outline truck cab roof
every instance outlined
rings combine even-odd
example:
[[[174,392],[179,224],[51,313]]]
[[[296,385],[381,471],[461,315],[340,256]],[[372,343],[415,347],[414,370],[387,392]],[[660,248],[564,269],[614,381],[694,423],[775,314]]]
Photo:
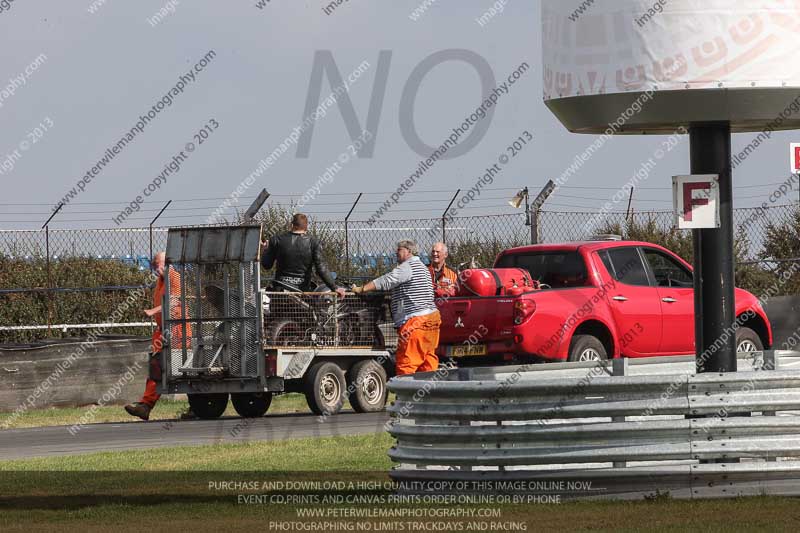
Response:
[[[572,241],[560,243],[551,243],[545,244],[527,245],[509,249],[500,253],[499,256],[533,252],[562,251],[575,251],[579,249],[584,249],[588,251],[593,251],[620,247],[641,246],[647,246],[665,250],[662,246],[652,243],[642,241],[624,240],[589,240],[585,241]]]

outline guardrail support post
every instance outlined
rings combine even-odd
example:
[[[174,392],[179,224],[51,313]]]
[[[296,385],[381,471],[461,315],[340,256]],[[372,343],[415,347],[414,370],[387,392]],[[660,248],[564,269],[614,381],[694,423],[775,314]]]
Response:
[[[763,358],[763,363],[762,370],[769,370],[773,371],[777,370],[778,358],[775,350],[765,350],[762,352]],[[776,411],[764,411],[761,416],[776,416]],[[771,462],[776,462],[778,457],[770,457],[765,460]]]
[[[628,359],[624,357],[612,359],[612,375],[616,377],[619,376],[625,376],[628,372]],[[617,461],[612,463],[614,468],[625,468],[628,464],[624,461]],[[617,416],[612,418],[612,422],[626,422],[626,416]]]

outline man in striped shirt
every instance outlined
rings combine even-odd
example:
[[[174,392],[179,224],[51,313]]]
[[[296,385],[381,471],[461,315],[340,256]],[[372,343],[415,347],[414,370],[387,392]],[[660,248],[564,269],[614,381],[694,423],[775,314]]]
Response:
[[[435,352],[438,344],[441,321],[440,314],[434,303],[433,287],[429,271],[418,256],[418,246],[413,240],[398,241],[396,254],[398,265],[394,270],[360,287],[354,285],[351,290],[357,294],[376,290],[391,291],[391,308],[394,324],[398,331],[398,342],[396,356],[396,374],[401,375],[422,372],[434,371],[438,369],[438,358]]]

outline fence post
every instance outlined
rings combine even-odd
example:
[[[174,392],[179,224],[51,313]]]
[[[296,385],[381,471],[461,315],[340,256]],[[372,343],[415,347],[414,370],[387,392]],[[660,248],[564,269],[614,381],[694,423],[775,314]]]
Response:
[[[243,217],[243,223],[248,224],[252,223],[254,218],[263,205],[270,196],[270,193],[264,187],[262,190],[250,206],[245,213]]]
[[[453,197],[445,210],[442,215],[442,242],[446,244],[446,215],[453,203],[456,199],[460,193],[461,189],[459,188]]]
[[[349,250],[349,219],[351,215],[363,194],[364,193],[359,193],[351,208],[346,216],[344,221],[345,225],[345,251],[346,259],[345,257],[346,276],[350,279],[351,273],[351,264]]]
[[[632,199],[634,191],[634,187],[632,186],[631,186],[629,194],[629,199],[626,211],[626,222],[627,220],[629,225],[632,225]]]
[[[539,216],[541,208],[552,193],[556,188],[555,183],[551,180],[548,181],[537,196],[532,203],[529,203],[529,195],[527,186],[524,190],[526,206],[526,219],[530,222],[531,230],[531,244],[539,244]]]
[[[153,225],[170,204],[171,204],[172,200],[169,200],[159,212],[151,222],[149,226],[149,259],[151,262],[154,256],[153,253]]]
[[[46,270],[48,294],[47,300],[47,317],[48,335],[51,335],[52,311],[52,290],[53,288],[51,274],[50,256],[49,235],[49,223],[59,212],[65,205],[62,201],[47,220],[41,228],[45,230],[46,246]]]

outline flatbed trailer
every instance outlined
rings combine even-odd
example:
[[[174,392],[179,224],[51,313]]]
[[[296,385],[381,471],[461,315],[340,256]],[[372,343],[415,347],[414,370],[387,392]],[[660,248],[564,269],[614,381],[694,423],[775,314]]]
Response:
[[[364,298],[349,293],[343,298],[328,292],[269,291],[261,287],[260,266],[261,225],[242,226],[171,228],[168,233],[165,268],[165,295],[162,303],[164,344],[160,359],[159,392],[169,394],[187,394],[191,408],[201,418],[210,419],[222,416],[230,399],[238,415],[257,418],[267,412],[273,395],[289,392],[303,393],[311,410],[320,415],[338,414],[346,398],[357,413],[384,409],[387,395],[386,382],[393,368],[394,331],[389,320],[388,301],[384,294]]]

